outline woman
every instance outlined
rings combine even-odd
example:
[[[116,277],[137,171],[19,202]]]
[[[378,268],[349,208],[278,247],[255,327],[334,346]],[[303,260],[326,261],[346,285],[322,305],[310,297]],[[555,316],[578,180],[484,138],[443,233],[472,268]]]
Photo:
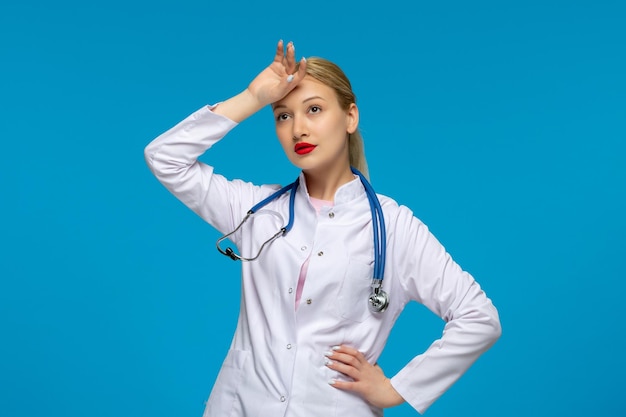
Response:
[[[500,324],[495,307],[471,276],[454,262],[437,240],[409,209],[384,196],[368,197],[366,180],[358,174],[368,175],[358,128],[359,114],[349,81],[337,66],[320,58],[296,61],[292,42],[285,48],[280,41],[273,62],[255,78],[243,92],[216,105],[202,108],[153,141],[144,152],[151,171],[174,195],[222,233],[235,243],[241,257],[255,259],[242,262],[242,287],[240,315],[233,341],[206,406],[204,416],[381,416],[383,409],[406,401],[421,414],[457,380],[500,336]],[[278,190],[270,186],[258,186],[238,180],[229,181],[196,159],[238,124],[268,104],[272,106],[277,136],[289,160],[302,170],[295,187],[267,203],[240,225],[249,209]],[[413,300],[423,304],[447,322],[442,337],[390,379],[376,364],[394,323],[406,304]],[[379,201],[387,230],[383,238],[386,257],[382,290],[390,298],[384,312],[373,312],[368,304],[373,275],[376,271],[375,254],[379,249],[371,239],[377,225],[373,207]],[[291,218],[293,226],[285,233],[277,233]],[[225,252],[236,260],[237,255],[229,248]]]

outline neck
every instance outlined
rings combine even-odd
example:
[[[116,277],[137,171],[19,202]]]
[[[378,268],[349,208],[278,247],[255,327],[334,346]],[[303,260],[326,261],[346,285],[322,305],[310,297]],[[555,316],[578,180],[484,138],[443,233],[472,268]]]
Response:
[[[353,180],[354,176],[348,164],[347,167],[331,171],[313,172],[315,171],[304,171],[308,192],[311,197],[327,201],[334,201],[334,197],[337,190],[343,185]]]

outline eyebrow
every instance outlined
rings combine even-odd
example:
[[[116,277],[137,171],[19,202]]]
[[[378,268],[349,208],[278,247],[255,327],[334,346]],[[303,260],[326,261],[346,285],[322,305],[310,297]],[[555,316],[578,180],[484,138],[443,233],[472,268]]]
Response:
[[[325,101],[325,99],[323,97],[319,96],[313,96],[308,98],[307,98],[301,103],[306,103],[312,100],[316,100],[320,99]],[[280,105],[273,106],[273,110],[275,110],[280,108],[284,108],[288,107],[282,104],[278,104]]]

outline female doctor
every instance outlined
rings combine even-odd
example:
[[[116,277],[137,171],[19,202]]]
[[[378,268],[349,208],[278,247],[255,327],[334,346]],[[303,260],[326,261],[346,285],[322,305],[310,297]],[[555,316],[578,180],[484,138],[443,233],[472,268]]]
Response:
[[[145,149],[146,160],[155,177],[178,198],[236,245],[236,249],[217,247],[232,259],[242,259],[242,287],[240,313],[235,335],[205,408],[204,417],[351,416],[382,416],[383,409],[407,402],[421,414],[438,398],[499,338],[501,330],[497,310],[471,275],[460,268],[422,222],[407,208],[384,196],[375,194],[368,182],[362,140],[358,129],[359,113],[349,80],[335,64],[320,58],[296,61],[294,45],[278,43],[274,60],[242,92],[216,105],[203,107],[154,140]],[[268,104],[272,107],[277,137],[290,162],[302,170],[298,179],[277,193],[277,187],[226,179],[197,159],[238,124]],[[393,325],[407,302],[419,302],[446,321],[442,336],[389,379],[377,364]]]

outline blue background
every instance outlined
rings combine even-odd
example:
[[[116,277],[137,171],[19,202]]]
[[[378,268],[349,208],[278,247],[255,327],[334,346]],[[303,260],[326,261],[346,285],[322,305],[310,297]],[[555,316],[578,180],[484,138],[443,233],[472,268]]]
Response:
[[[369,4],[353,0],[304,2],[118,1],[4,2],[0,8],[1,232],[3,248],[0,254],[0,414],[4,416],[200,416],[234,330],[239,304],[239,265],[222,258],[213,247],[218,234],[169,194],[150,174],[142,157],[147,142],[199,107],[235,95],[271,61],[277,39],[294,40],[299,56],[320,55],[339,63],[351,79],[357,94],[373,186],[414,210],[461,265],[475,276],[500,310],[504,336],[426,414],[430,416],[625,416],[626,404],[623,393],[626,356],[624,291],[626,151],[626,7],[620,1],[415,2],[391,0]],[[217,165],[223,174],[257,182],[286,183],[297,175],[277,143],[267,108],[241,125],[202,159]],[[440,334],[443,323],[420,305],[410,305],[394,330],[380,364],[391,376]],[[386,411],[387,417],[417,415],[407,404]]]

